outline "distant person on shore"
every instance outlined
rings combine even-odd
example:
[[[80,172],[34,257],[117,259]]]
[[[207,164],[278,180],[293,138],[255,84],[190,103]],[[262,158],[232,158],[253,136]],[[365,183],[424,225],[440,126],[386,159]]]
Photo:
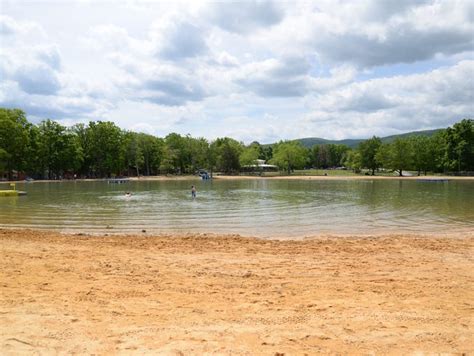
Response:
[[[191,187],[191,194],[193,199],[196,198],[196,189],[194,185]]]

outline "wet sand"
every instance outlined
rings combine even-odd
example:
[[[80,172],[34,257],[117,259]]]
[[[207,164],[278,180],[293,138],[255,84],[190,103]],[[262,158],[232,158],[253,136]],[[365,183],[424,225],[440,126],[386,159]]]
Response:
[[[96,354],[156,354],[185,355],[200,354],[265,355],[342,354],[473,353],[474,303],[474,240],[465,236],[440,237],[416,236],[322,237],[297,241],[264,240],[221,235],[105,236],[65,235],[54,232],[0,229],[0,355],[65,353]]]

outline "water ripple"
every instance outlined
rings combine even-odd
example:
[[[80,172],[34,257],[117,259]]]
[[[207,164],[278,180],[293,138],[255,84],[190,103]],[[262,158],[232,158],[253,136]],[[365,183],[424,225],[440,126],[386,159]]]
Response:
[[[434,233],[463,231],[474,228],[474,216],[470,207],[474,205],[474,183],[455,181],[440,185],[421,185],[417,182],[403,181],[374,181],[370,183],[345,181],[222,181],[198,185],[198,197],[194,201],[190,197],[189,186],[196,182],[138,182],[126,187],[112,188],[105,183],[35,183],[27,186],[28,196],[0,201],[0,225],[10,227],[27,227],[56,229],[66,231],[121,232],[136,232],[145,229],[151,232],[181,231],[239,233],[249,235],[272,236],[297,236],[324,233],[346,233],[361,234],[384,231]],[[134,192],[131,197],[124,196],[125,190]]]

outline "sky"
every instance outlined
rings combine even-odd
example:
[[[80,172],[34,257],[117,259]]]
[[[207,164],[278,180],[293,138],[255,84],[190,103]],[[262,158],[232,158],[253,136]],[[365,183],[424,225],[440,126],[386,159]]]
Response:
[[[447,127],[463,119],[474,118],[474,1],[465,0],[251,1],[180,1],[169,2],[122,0],[38,1],[0,0],[0,107],[22,108],[34,123],[49,118],[68,126],[93,120],[112,121],[122,128],[163,137],[172,132],[210,139],[227,136],[249,143],[256,140],[262,143],[305,137],[320,137],[329,139],[366,138],[373,135],[384,136],[411,131]]]

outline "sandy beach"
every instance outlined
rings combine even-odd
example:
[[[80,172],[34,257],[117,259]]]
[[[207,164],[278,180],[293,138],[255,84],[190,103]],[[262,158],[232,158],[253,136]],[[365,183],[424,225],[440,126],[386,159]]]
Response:
[[[474,280],[473,239],[461,236],[438,238],[427,236],[322,237],[297,241],[280,241],[217,235],[109,236],[66,235],[53,232],[2,229],[0,233],[0,353],[4,355],[40,353],[112,354],[117,353],[184,355],[193,354],[255,355],[374,354],[428,353],[469,354],[473,352]]]

